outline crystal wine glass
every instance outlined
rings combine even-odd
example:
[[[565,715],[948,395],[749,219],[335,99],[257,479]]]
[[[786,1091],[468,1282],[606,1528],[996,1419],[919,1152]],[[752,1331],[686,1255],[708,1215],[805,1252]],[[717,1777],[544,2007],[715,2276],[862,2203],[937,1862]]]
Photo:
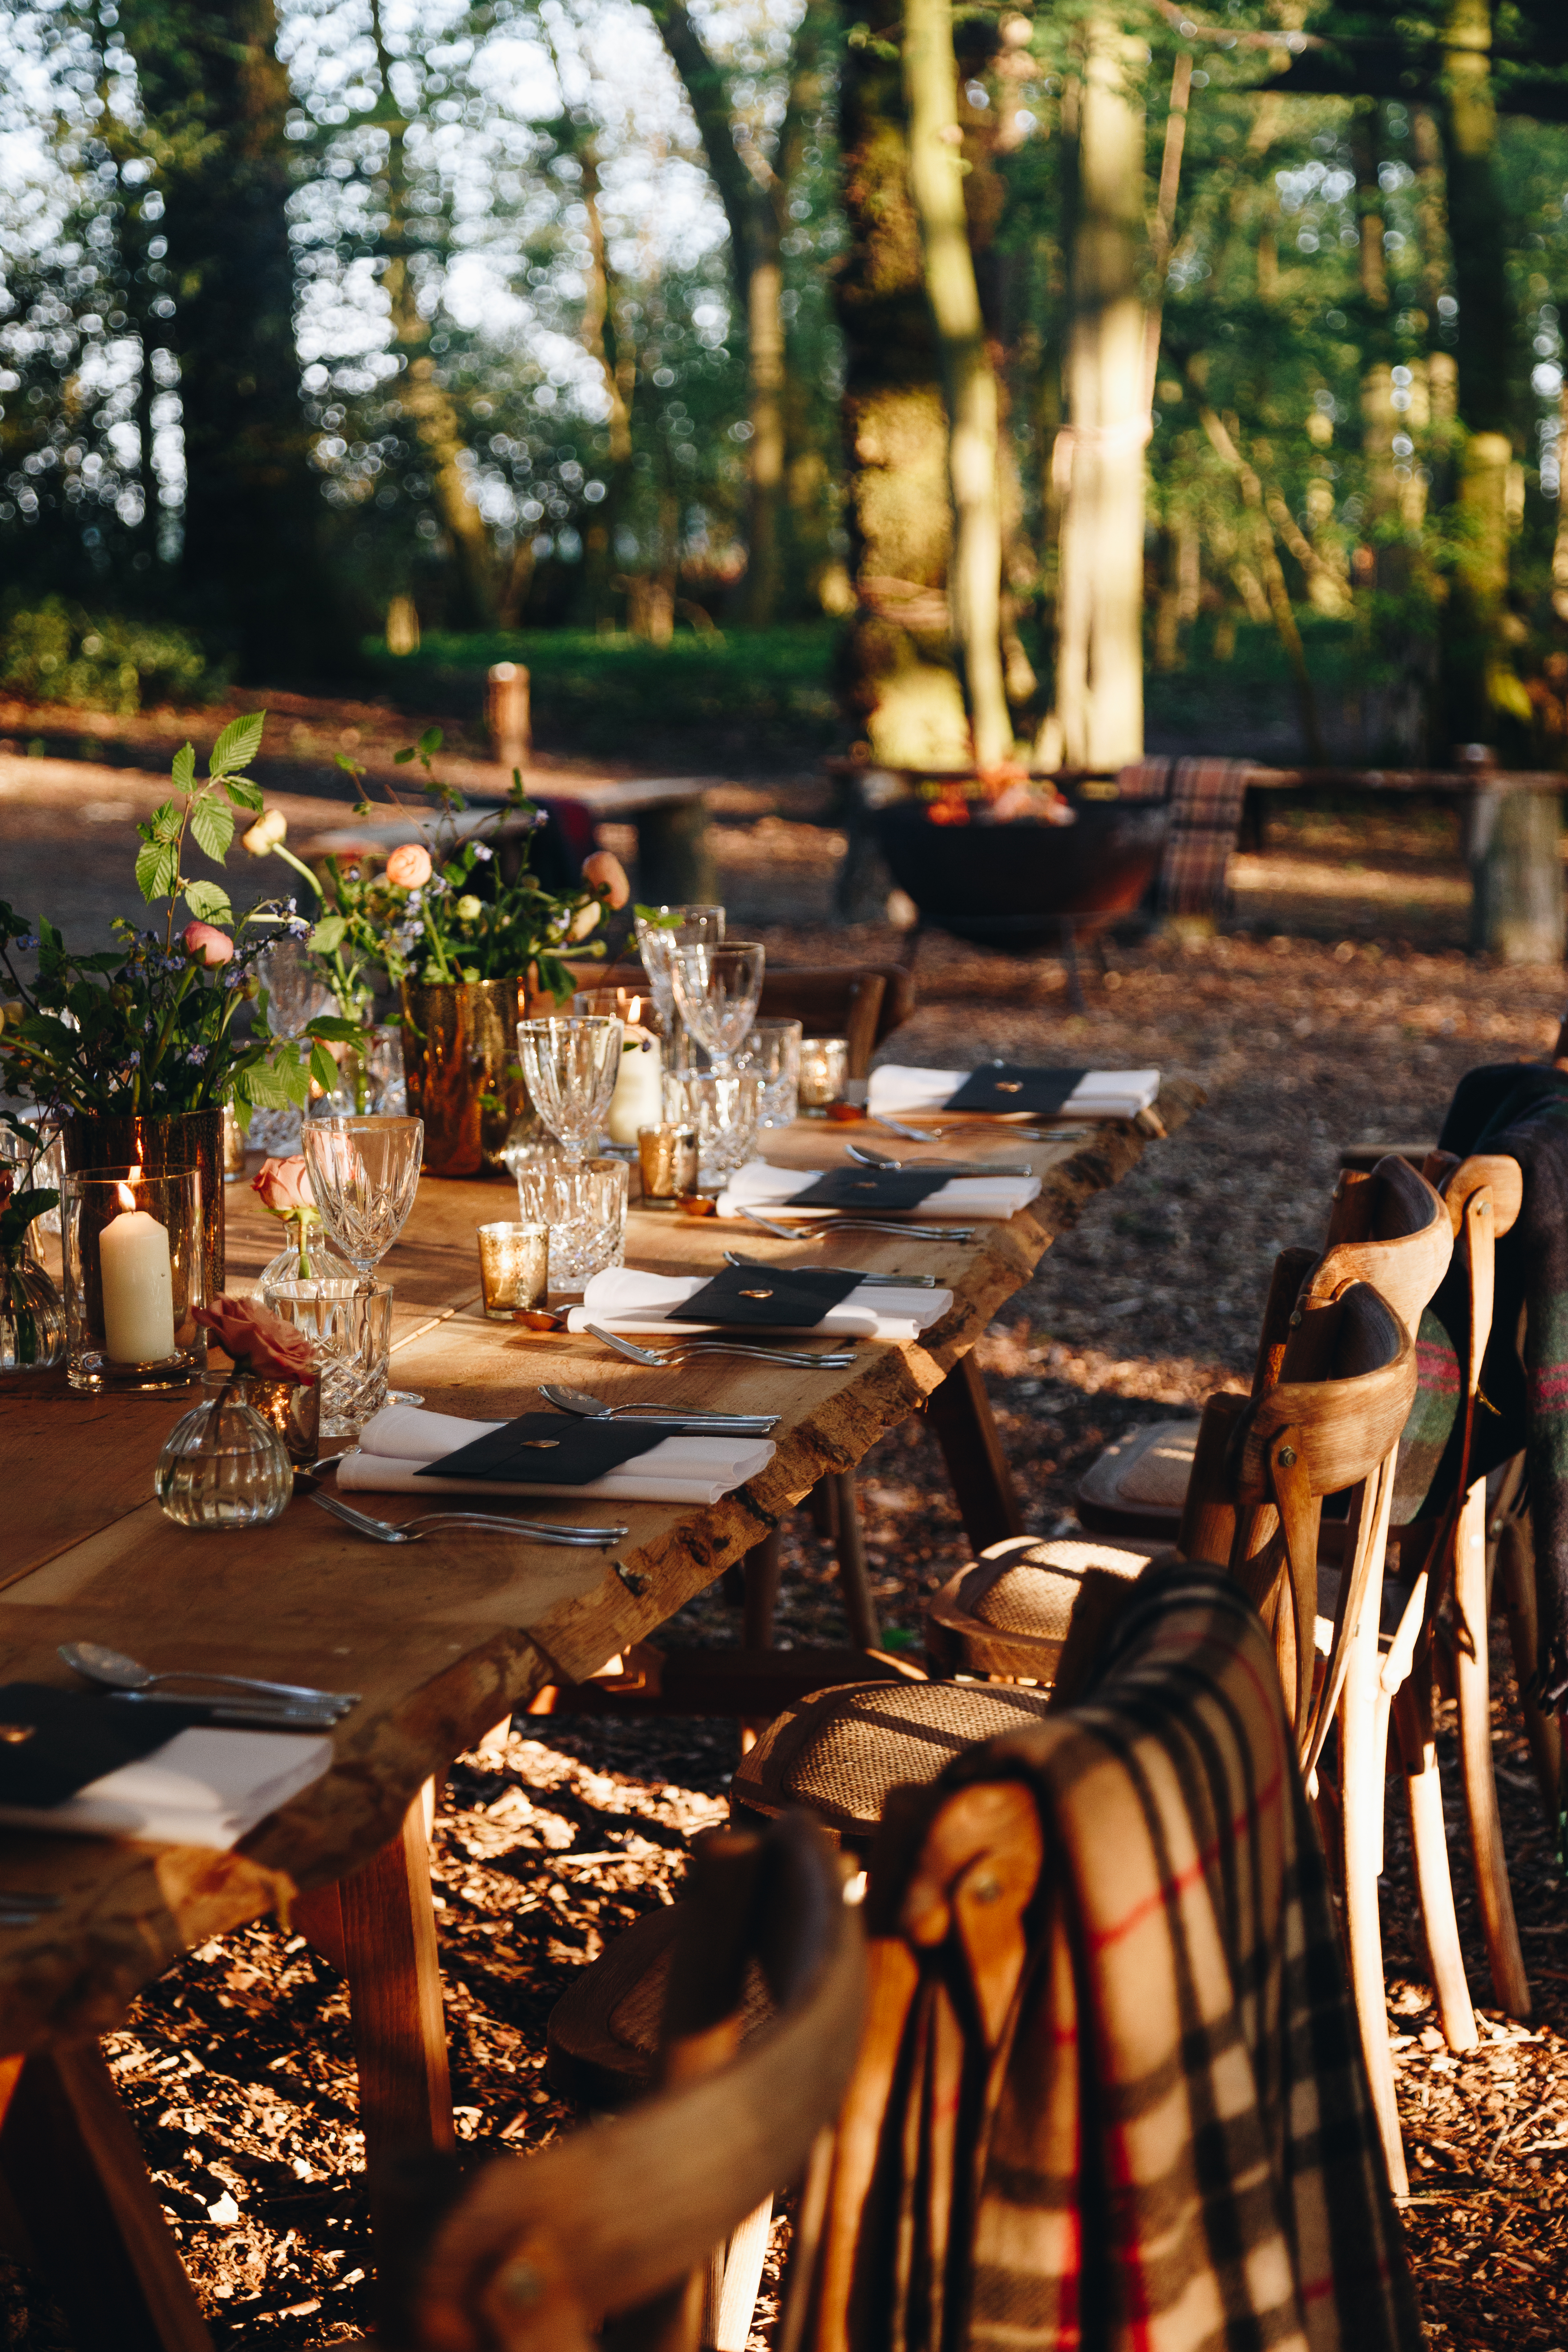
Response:
[[[684,1038],[675,1000],[672,965],[676,950],[681,945],[722,943],[726,911],[721,904],[658,905],[636,916],[636,935],[644,967],[647,973],[660,1034],[665,1042],[667,1066],[677,1070],[685,1065]]]
[[[374,1269],[400,1233],[413,1206],[422,1161],[424,1122],[418,1118],[342,1115],[305,1122],[301,1143],[316,1207],[331,1238],[359,1276],[357,1297],[374,1295]],[[418,1392],[389,1390],[388,1402],[419,1404]]]
[[[585,1158],[602,1129],[619,1073],[625,1025],[619,1019],[598,1015],[583,1017],[544,1017],[517,1024],[520,1059],[530,1099],[571,1162]]]
[[[715,1071],[729,1076],[736,1055],[754,1022],[763,983],[766,950],[761,943],[740,941],[720,945],[692,944],[677,947],[671,970],[679,1010],[693,1038],[707,1050]]]

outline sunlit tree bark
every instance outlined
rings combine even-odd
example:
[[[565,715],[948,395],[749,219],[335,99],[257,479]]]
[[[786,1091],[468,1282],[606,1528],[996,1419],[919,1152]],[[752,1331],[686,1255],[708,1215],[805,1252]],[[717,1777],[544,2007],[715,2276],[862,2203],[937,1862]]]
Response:
[[[1059,475],[1064,480],[1055,721],[1046,722],[1064,764],[1108,769],[1142,756],[1143,448],[1148,434],[1146,326],[1141,285],[1146,248],[1143,217],[1143,121],[1131,81],[1133,45],[1110,16],[1094,16],[1087,24],[1079,114],[1070,268],[1071,312],[1065,374],[1068,415]]]
[[[967,692],[974,761],[982,775],[994,772],[1010,756],[1014,737],[1005,689],[1001,645],[1001,520],[999,492],[997,383],[986,343],[963,197],[950,0],[905,0],[904,69],[909,109],[910,180],[921,226],[926,288],[940,348],[948,420],[948,470],[953,524],[948,589],[953,639],[959,649]]]

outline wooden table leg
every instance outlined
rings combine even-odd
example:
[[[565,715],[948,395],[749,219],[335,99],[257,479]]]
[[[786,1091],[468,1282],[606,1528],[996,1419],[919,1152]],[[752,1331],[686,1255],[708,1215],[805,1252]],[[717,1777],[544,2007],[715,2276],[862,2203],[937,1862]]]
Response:
[[[853,1644],[863,1649],[879,1649],[881,1636],[866,1560],[858,1506],[854,1470],[828,1475],[834,1496],[835,1543],[842,1601]]]
[[[0,2168],[27,2231],[37,2266],[47,2278],[67,2317],[76,2352],[212,2352],[211,2338],[167,2226],[135,2132],[96,2042],[6,2061],[0,2067],[0,2093],[7,2095],[0,2131]]]
[[[773,1646],[774,1619],[782,1570],[780,1530],[776,1528],[745,1555],[742,1564],[744,1582],[742,1628],[742,1643],[748,1649],[767,1649]]]
[[[450,2150],[453,2141],[449,2076],[423,1794],[407,1808],[401,1834],[364,1868],[342,1881],[338,1891],[359,2078],[361,2116],[371,2172],[388,2155]]]
[[[972,1351],[962,1357],[928,1399],[927,1412],[941,1444],[951,1482],[968,1538],[977,1552],[993,1543],[1025,1532],[1023,1516],[979,1370]]]

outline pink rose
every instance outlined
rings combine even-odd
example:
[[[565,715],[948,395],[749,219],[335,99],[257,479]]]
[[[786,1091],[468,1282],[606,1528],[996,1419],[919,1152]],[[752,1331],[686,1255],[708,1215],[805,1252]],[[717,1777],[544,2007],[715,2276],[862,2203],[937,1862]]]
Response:
[[[425,847],[416,844],[405,844],[395,849],[388,857],[385,872],[386,880],[395,887],[411,891],[422,887],[430,878],[433,869],[430,856]]]
[[[302,1154],[286,1158],[268,1157],[252,1182],[263,1208],[279,1217],[288,1219],[314,1209],[313,1192]]]
[[[205,921],[193,920],[184,929],[182,938],[186,951],[210,969],[225,965],[236,953],[234,940]]]
[[[210,1307],[197,1307],[193,1310],[195,1320],[211,1331],[237,1365],[263,1378],[289,1378],[304,1386],[312,1383],[318,1373],[311,1345],[303,1333],[252,1299],[222,1296]]]
[[[630,895],[630,886],[624,868],[616,856],[609,851],[596,850],[584,860],[582,871],[584,883],[595,891],[606,894],[611,909],[616,909],[626,904]]]

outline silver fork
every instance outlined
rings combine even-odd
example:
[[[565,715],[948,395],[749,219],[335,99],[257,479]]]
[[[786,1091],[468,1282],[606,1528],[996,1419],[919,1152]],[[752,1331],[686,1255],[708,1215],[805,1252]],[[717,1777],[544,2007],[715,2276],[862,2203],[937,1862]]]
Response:
[[[1087,1120],[1078,1127],[1047,1129],[998,1124],[997,1117],[958,1118],[945,1125],[917,1129],[885,1115],[870,1115],[869,1122],[908,1140],[918,1142],[941,1141],[951,1134],[967,1130],[999,1134],[1021,1139],[1062,1141],[1081,1139],[1095,1122]]]
[[[810,1270],[847,1276],[853,1276],[860,1286],[874,1287],[917,1287],[932,1288],[938,1286],[936,1276],[929,1274],[891,1274],[848,1267],[819,1266]],[[725,1264],[740,1269],[778,1273],[790,1271],[767,1262],[748,1257],[734,1250],[725,1250]]]
[[[608,1549],[629,1534],[627,1526],[580,1527],[549,1525],[495,1515],[457,1511],[428,1514],[400,1525],[376,1518],[348,1505],[336,1496],[315,1491],[310,1497],[314,1503],[358,1531],[384,1543],[400,1544],[416,1541],[439,1527],[480,1528],[522,1537],[545,1544]]]
[[[795,1223],[784,1225],[767,1218],[755,1210],[742,1205],[739,1211],[740,1215],[778,1239],[792,1241],[824,1239],[835,1225],[898,1235],[906,1239],[970,1243],[974,1237],[974,1227],[899,1223],[859,1215],[826,1216],[810,1212]]]
[[[646,1368],[674,1368],[694,1355],[716,1353],[731,1355],[791,1368],[823,1369],[847,1367],[856,1360],[853,1349],[818,1352],[787,1350],[741,1342],[712,1339],[694,1339],[668,1349],[647,1349],[605,1328],[589,1324],[588,1332],[622,1356]]]
[[[876,1171],[940,1174],[948,1178],[1026,1177],[1036,1173],[1026,1163],[931,1160],[916,1162],[893,1159],[849,1142],[845,1147],[847,1156],[856,1164]]]

